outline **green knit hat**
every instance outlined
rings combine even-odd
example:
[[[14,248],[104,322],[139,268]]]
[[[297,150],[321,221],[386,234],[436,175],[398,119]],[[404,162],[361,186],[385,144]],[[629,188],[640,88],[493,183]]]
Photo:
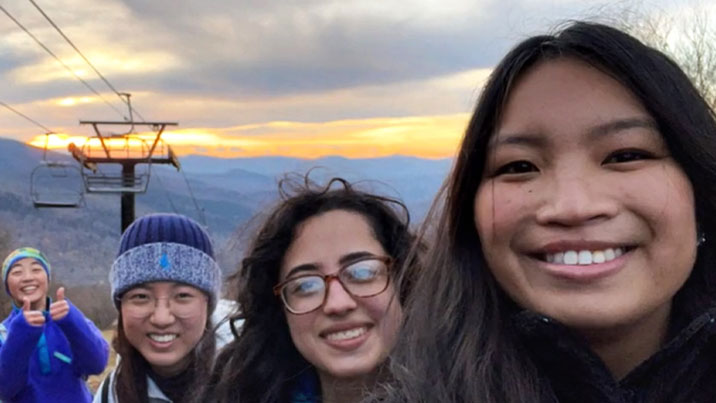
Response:
[[[7,293],[9,294],[7,283],[7,277],[12,266],[17,262],[25,258],[32,258],[38,261],[43,267],[47,275],[49,282],[50,274],[50,266],[49,262],[43,253],[35,248],[27,247],[23,247],[15,250],[9,254],[2,264],[2,279]]]

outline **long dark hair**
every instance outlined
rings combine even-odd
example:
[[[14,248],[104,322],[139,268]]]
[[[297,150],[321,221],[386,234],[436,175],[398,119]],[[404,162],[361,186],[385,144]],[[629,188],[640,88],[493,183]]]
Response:
[[[391,361],[394,383],[382,398],[388,402],[535,402],[548,395],[539,374],[512,332],[510,317],[515,309],[514,303],[503,293],[487,266],[474,222],[474,197],[483,176],[488,142],[501,121],[503,110],[515,82],[535,65],[546,60],[569,58],[585,62],[615,79],[635,95],[654,119],[672,155],[693,184],[697,222],[707,237],[716,232],[716,125],[713,112],[680,68],[664,54],[609,26],[585,22],[573,22],[555,34],[536,36],[523,41],[507,54],[493,72],[480,97],[460,147],[454,167],[431,214],[435,216],[433,246],[425,259],[425,270],[413,278],[413,289],[404,308],[404,324]],[[713,248],[704,245],[700,249],[691,277],[675,297],[673,315],[685,316],[713,304],[716,279]]]
[[[272,287],[278,282],[280,269],[285,253],[293,241],[298,227],[309,218],[332,210],[346,210],[360,214],[367,220],[376,238],[385,250],[395,261],[394,268],[399,273],[404,264],[413,240],[409,227],[409,214],[404,204],[396,199],[365,192],[357,189],[344,179],[334,177],[323,187],[313,185],[306,174],[302,182],[288,177],[278,185],[282,199],[270,213],[256,235],[235,276],[235,283],[238,288],[238,303],[244,320],[239,337],[224,348],[218,358],[212,379],[208,401],[227,402],[275,403],[288,401],[294,383],[301,374],[311,370],[311,366],[296,349],[290,336],[282,303],[272,292]]]
[[[141,354],[127,339],[122,324],[122,315],[120,306],[116,334],[111,344],[121,359],[117,365],[115,372],[114,390],[120,403],[148,403],[147,387],[147,375],[151,372],[149,364]],[[213,365],[216,348],[216,344],[210,312],[208,312],[204,331],[198,343],[191,352],[191,359],[187,369],[189,373],[186,379],[191,379],[191,384],[186,384],[186,393],[181,402],[199,402],[208,379]]]

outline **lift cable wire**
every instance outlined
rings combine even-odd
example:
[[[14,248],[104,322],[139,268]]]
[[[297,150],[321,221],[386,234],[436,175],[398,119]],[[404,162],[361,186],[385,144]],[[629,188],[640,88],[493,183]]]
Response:
[[[144,121],[145,121],[144,117],[134,108],[131,105],[115,87],[111,84],[89,60],[69,38],[64,33],[46,13],[42,9],[34,0],[28,0],[58,32],[65,40],[81,57],[94,71],[101,79],[120,99],[124,103],[137,115]]]
[[[0,105],[6,108],[11,111],[44,130],[47,134],[51,134],[56,132],[50,129],[33,119],[20,112],[9,105],[1,101],[0,100]]]
[[[0,106],[2,106],[13,112],[42,129],[46,132],[46,136],[48,136],[51,134],[55,134],[56,132],[48,128],[37,121],[20,112],[14,108],[4,102],[0,101]],[[100,173],[104,174],[99,166],[97,168]],[[47,144],[48,138],[46,137],[46,148]]]
[[[204,226],[208,229],[208,225],[206,219],[203,209],[200,208],[192,190],[190,183],[183,169],[179,170],[181,172],[188,189],[190,195],[194,205],[199,215],[200,219]]]
[[[68,71],[77,79],[109,106],[114,110],[125,120],[126,118],[120,110],[113,105],[96,90],[87,82],[83,79],[46,46],[15,18],[0,4],[0,9],[17,25],[35,41],[40,46],[49,54],[54,58]]]
[[[161,179],[161,175],[157,172],[153,177],[153,178],[157,179],[162,190],[172,210],[175,214],[179,214],[179,213],[168,192]]]

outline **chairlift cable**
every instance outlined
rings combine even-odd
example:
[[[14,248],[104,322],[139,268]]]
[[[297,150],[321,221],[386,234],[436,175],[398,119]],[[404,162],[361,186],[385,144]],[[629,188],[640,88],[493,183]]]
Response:
[[[16,19],[0,4],[0,10],[4,12],[11,20],[27,34],[41,47],[64,67],[68,71],[91,91],[116,112],[124,119],[127,119],[120,110],[113,105],[96,90],[87,82],[83,79],[66,64],[36,37],[23,25]]]
[[[190,196],[202,222],[205,227],[208,228],[208,226],[204,212],[200,207],[195,197],[190,184],[187,177],[186,176],[184,171],[183,169],[179,171],[181,172],[187,186]]]
[[[22,117],[28,121],[41,128],[48,134],[54,133],[54,131],[50,129],[33,119],[20,112],[9,105],[1,101],[0,100],[0,105],[1,105],[9,110]],[[2,7],[1,5],[0,8]]]
[[[158,180],[159,184],[167,199],[172,209],[172,210],[175,214],[179,214],[179,213],[170,196],[162,181],[160,176],[158,172],[157,174],[153,176]]]
[[[135,109],[131,105],[128,101],[124,99],[120,92],[111,84],[89,60],[69,38],[64,33],[46,13],[42,9],[34,0],[29,0],[30,2],[57,31],[65,40],[81,57],[94,71],[101,79],[128,107],[144,121],[145,120],[141,114]]]

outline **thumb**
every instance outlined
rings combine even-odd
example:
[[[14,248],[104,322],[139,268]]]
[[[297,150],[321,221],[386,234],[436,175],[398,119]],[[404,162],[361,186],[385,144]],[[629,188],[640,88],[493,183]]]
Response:
[[[25,311],[30,311],[30,302],[29,298],[25,297],[23,299],[23,305],[22,310]]]
[[[61,301],[65,299],[65,288],[63,287],[61,287],[57,289],[57,296],[56,301]]]

